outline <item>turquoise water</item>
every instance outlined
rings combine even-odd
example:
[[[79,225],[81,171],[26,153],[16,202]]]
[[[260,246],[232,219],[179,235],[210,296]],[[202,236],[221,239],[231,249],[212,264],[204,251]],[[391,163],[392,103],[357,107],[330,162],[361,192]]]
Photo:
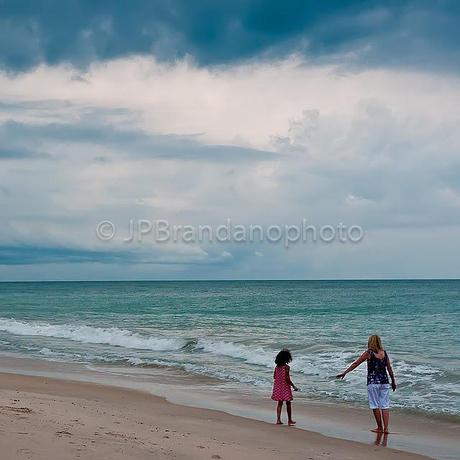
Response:
[[[164,366],[179,368],[190,373],[215,377],[230,388],[270,392],[274,356],[281,347],[290,347],[294,357],[292,368],[293,380],[302,390],[298,397],[332,401],[350,401],[359,405],[366,405],[365,364],[341,382],[333,377],[365,350],[368,334],[379,333],[393,362],[399,386],[393,397],[393,405],[405,409],[460,416],[460,343],[458,331],[460,311],[460,280],[428,281],[319,281],[135,282],[0,283],[0,352],[14,352],[47,359],[98,365],[106,364],[135,367]]]

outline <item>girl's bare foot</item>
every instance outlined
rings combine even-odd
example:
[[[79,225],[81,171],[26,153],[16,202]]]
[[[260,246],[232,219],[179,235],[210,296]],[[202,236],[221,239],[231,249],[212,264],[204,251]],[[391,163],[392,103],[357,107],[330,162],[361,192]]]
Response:
[[[291,426],[295,425],[296,423],[297,422],[293,420],[289,420],[291,421],[288,421],[288,425]]]
[[[283,422],[280,420],[279,420],[275,423],[278,425],[283,425]]]
[[[369,430],[372,432],[377,433],[382,433],[384,432],[382,428],[377,427],[377,428]]]

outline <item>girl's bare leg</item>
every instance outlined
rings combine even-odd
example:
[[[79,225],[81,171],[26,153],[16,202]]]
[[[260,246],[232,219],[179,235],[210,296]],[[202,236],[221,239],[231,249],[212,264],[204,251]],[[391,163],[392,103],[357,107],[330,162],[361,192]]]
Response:
[[[388,433],[389,431],[389,409],[382,409],[381,412],[382,412],[383,422],[383,431],[384,433]]]
[[[282,424],[281,417],[281,415],[283,403],[282,401],[278,401],[277,406],[277,424]]]
[[[377,428],[370,431],[377,432],[383,432],[382,423],[382,417],[381,410],[379,409],[373,409],[373,413],[377,424]]]
[[[291,401],[286,401],[287,412],[288,416],[288,423],[289,425],[293,425],[297,423],[292,419],[292,410]]]

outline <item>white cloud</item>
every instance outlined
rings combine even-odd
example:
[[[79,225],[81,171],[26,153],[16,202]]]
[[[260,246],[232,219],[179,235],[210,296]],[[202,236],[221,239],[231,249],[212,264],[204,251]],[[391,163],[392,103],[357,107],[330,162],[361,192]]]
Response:
[[[455,76],[382,69],[343,74],[331,66],[309,66],[295,57],[282,61],[219,67],[213,69],[199,68],[190,61],[179,61],[175,64],[160,64],[152,58],[133,57],[95,64],[85,73],[78,73],[74,68],[41,66],[30,72],[16,75],[2,74],[0,78],[0,98],[7,101],[35,100],[68,101],[81,107],[116,108],[128,108],[136,117],[124,120],[120,115],[119,124],[138,122],[149,132],[185,134],[202,133],[208,142],[236,143],[262,147],[269,146],[271,137],[287,131],[291,119],[299,117],[303,110],[315,109],[324,115],[351,115],[362,101],[373,101],[390,109],[399,116],[416,116],[427,123],[438,120],[458,120],[458,101],[460,97],[460,79]],[[79,112],[70,106],[54,110],[47,115],[72,119],[79,116]],[[43,111],[34,115],[40,119],[45,115]]]
[[[48,123],[88,124],[125,132],[140,129],[151,135],[200,133],[200,143],[215,143],[267,149],[280,154],[280,158],[220,162],[136,156],[136,142],[126,141],[123,156],[109,142],[50,137],[34,147],[50,153],[52,159],[1,160],[0,199],[3,221],[0,225],[0,244],[24,243],[68,245],[95,249],[101,244],[94,237],[95,223],[108,217],[123,227],[133,218],[166,219],[173,224],[223,224],[228,216],[236,224],[298,224],[304,216],[311,224],[359,224],[369,231],[362,246],[300,246],[286,250],[281,246],[262,247],[244,246],[215,249],[167,246],[161,256],[165,264],[185,264],[181,270],[167,269],[176,276],[206,275],[206,271],[187,271],[186,264],[233,260],[231,274],[213,266],[207,276],[298,277],[346,276],[350,257],[354,276],[381,276],[392,271],[398,276],[398,261],[404,260],[404,275],[410,272],[412,255],[418,254],[413,273],[422,274],[420,251],[431,245],[445,256],[444,266],[439,266],[440,255],[433,259],[439,265],[432,267],[426,259],[426,273],[455,271],[457,241],[441,244],[436,237],[460,225],[458,213],[460,191],[458,146],[460,142],[458,103],[460,99],[460,79],[452,76],[385,70],[372,70],[339,75],[333,67],[310,66],[294,59],[211,69],[198,68],[186,60],[168,66],[146,58],[131,58],[94,65],[83,75],[68,67],[41,67],[24,74],[0,76],[0,121],[11,120],[37,125]],[[131,272],[132,277],[154,277],[162,268],[140,267]],[[102,273],[119,273],[114,269],[102,268]]]

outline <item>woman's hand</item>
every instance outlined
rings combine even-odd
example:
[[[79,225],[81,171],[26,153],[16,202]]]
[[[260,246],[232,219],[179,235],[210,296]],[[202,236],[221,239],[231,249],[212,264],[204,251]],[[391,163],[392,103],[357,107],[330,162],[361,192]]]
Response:
[[[346,375],[348,373],[352,371],[369,358],[369,354],[368,351],[364,351],[361,356],[354,362],[342,373],[337,375],[336,378],[343,379]]]
[[[391,384],[391,385],[393,392],[396,391],[397,387],[397,385],[395,381],[393,380]]]

